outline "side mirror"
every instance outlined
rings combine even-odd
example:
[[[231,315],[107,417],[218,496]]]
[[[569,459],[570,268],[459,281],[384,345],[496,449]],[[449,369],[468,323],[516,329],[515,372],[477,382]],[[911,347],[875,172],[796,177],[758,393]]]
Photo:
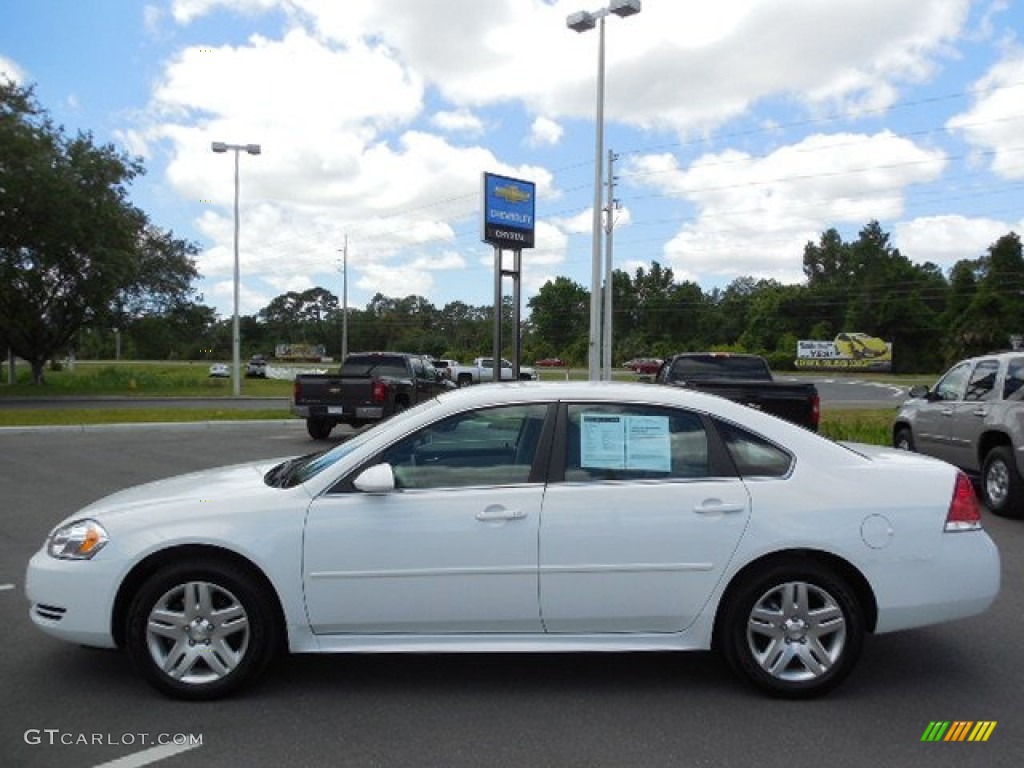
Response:
[[[908,393],[911,398],[920,399],[926,399],[930,391],[927,385],[920,384],[914,386],[909,389]]]
[[[384,463],[369,467],[362,472],[354,479],[353,484],[356,489],[362,492],[370,494],[385,494],[395,491],[395,480],[393,470],[390,464]]]

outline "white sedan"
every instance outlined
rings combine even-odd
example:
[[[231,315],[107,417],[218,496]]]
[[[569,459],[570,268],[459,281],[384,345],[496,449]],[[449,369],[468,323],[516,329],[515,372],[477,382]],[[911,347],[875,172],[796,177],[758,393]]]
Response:
[[[988,609],[999,589],[999,560],[967,478],[952,466],[920,455],[878,447],[841,445],[742,405],[687,390],[639,384],[525,383],[467,388],[428,401],[322,454],[199,472],[123,491],[94,503],[58,524],[28,567],[26,584],[32,620],[44,631],[77,644],[125,648],[145,678],[164,694],[187,699],[219,698],[255,678],[283,648],[293,652],[561,652],[719,649],[738,673],[767,693],[789,697],[813,696],[835,687],[853,668],[866,633],[884,633],[967,617]]]

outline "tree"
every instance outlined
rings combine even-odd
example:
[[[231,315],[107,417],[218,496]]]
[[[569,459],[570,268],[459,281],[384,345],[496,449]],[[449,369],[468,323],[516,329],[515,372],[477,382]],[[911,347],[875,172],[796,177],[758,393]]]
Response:
[[[77,332],[91,323],[104,324],[126,311],[139,313],[183,303],[197,274],[193,261],[194,247],[150,225],[144,213],[129,203],[127,185],[144,170],[140,161],[124,155],[112,145],[97,146],[89,132],[70,137],[38,106],[31,88],[0,81],[0,333],[14,353],[31,363],[33,382],[43,383],[45,363],[57,353],[69,348]]]

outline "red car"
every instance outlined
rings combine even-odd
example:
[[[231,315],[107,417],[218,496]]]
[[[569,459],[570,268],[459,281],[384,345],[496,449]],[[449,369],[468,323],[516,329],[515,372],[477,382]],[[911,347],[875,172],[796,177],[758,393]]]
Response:
[[[657,358],[633,358],[622,365],[637,374],[656,374],[664,361]]]
[[[536,367],[564,367],[567,365],[565,361],[556,357],[546,358],[534,362]]]

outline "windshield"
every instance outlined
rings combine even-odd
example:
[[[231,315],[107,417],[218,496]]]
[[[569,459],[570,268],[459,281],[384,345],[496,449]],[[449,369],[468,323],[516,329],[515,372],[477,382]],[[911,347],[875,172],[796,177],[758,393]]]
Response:
[[[290,488],[306,482],[344,458],[375,436],[379,428],[384,424],[391,425],[437,405],[437,398],[431,398],[415,406],[371,427],[365,429],[346,441],[329,450],[314,453],[290,459],[275,466],[264,475],[264,482],[271,487]]]

